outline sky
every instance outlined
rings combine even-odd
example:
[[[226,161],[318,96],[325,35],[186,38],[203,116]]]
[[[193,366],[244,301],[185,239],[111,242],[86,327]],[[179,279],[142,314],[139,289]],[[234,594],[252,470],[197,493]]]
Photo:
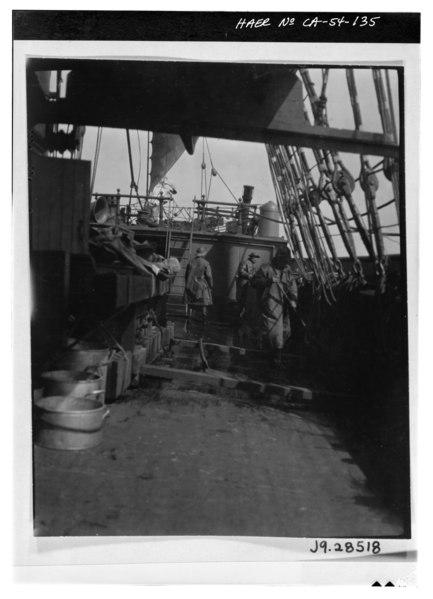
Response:
[[[243,185],[254,185],[254,202],[263,203],[275,197],[264,144],[241,142],[229,140],[207,138],[204,149],[208,185],[212,163],[220,176],[213,177],[209,200],[234,201],[232,193],[238,198],[242,195]],[[124,130],[104,129],[102,135],[101,146],[94,189],[98,193],[113,193],[117,188],[122,193],[129,193],[131,180],[126,133]],[[194,196],[201,197],[202,187],[203,138],[199,138],[193,156],[185,152],[166,176],[177,190],[176,201],[183,206],[189,206]],[[140,193],[145,194],[146,186],[146,162],[147,132],[135,132],[130,133],[133,161],[134,177],[138,185]],[[85,136],[82,155],[82,159],[93,160],[95,151],[96,128],[88,128]]]
[[[212,180],[208,200],[229,202],[242,196],[243,185],[254,186],[253,203],[264,204],[270,200],[275,202],[275,192],[271,177],[265,144],[241,142],[212,138],[205,142],[200,137],[192,156],[185,152],[167,174],[167,178],[177,191],[175,199],[180,206],[190,206],[194,197],[199,197],[203,192],[203,175],[205,171],[208,185],[211,177],[211,166],[219,173]],[[118,188],[122,194],[130,193],[131,178],[126,134],[125,130],[103,129],[93,192],[113,194]],[[327,87],[327,109],[330,127],[354,129],[353,114],[346,79],[345,69],[331,69]],[[382,129],[371,69],[355,69],[355,75],[362,120],[362,130],[381,133]],[[147,131],[130,131],[134,178],[142,195],[146,193]],[[93,161],[96,147],[96,127],[86,129],[82,153],[82,159]],[[399,227],[391,227],[398,223],[395,203],[380,211],[381,224],[386,227],[385,232],[397,232]],[[393,198],[392,186],[386,178],[379,174],[378,206]],[[360,174],[360,160],[358,155],[339,154],[345,165],[355,178]],[[388,253],[399,253],[399,237],[385,238],[385,248]],[[391,82],[395,112],[398,120],[398,100],[396,71],[391,72]],[[321,91],[322,77],[320,69],[309,69],[310,74],[318,95]],[[364,195],[358,186],[353,194],[361,212],[365,211]],[[341,240],[337,235],[334,239],[339,255],[347,255]],[[359,236],[355,236],[356,247],[359,255],[367,255]],[[333,218],[330,206],[322,202],[321,206],[325,216]],[[306,151],[310,166],[314,164],[313,153]],[[370,162],[372,166],[380,161],[380,157],[371,157]],[[202,163],[206,163],[206,170],[202,170]],[[338,233],[335,226],[331,232]],[[312,172],[317,177],[317,170]]]

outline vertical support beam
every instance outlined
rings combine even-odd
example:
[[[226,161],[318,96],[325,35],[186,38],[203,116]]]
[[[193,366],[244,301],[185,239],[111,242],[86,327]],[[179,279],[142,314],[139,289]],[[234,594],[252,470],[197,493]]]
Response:
[[[32,252],[31,260],[33,307],[31,327],[32,343],[32,364],[36,372],[40,368],[47,368],[49,362],[66,340],[68,311],[69,307],[70,253],[59,251]]]
[[[149,189],[150,181],[150,160],[151,162],[150,153],[151,144],[150,139],[150,131],[148,131],[147,134],[147,139],[146,170],[146,196],[148,196],[150,192],[150,187]]]

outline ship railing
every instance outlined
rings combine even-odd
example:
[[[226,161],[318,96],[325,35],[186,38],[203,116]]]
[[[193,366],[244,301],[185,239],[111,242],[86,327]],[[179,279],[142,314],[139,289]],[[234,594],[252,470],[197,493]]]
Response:
[[[253,204],[241,202],[223,202],[203,200],[194,200],[195,207],[194,216],[194,223],[200,228],[207,231],[224,232],[236,234],[240,233],[250,235],[254,235],[256,231],[258,222],[257,216],[258,204]]]
[[[106,207],[106,213],[104,218],[119,221],[128,225],[147,226],[173,230],[188,230],[192,228],[196,230],[222,232],[238,234],[254,235],[257,229],[259,205],[241,202],[224,202],[193,199],[193,206],[181,206],[170,196],[155,196],[145,195],[132,198],[127,194],[118,193],[93,193],[92,196],[95,201],[99,200],[103,204],[105,199]]]

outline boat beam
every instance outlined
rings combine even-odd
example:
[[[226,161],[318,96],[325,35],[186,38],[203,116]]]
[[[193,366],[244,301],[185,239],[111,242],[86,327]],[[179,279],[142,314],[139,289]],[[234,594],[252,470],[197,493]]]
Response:
[[[280,64],[211,63],[155,61],[67,60],[29,59],[27,72],[28,114],[29,129],[38,124],[63,124],[149,131],[179,135],[189,153],[194,150],[193,138],[205,137],[280,145],[290,145],[316,149],[399,158],[400,148],[390,137],[380,133],[324,127],[305,122],[302,84],[293,67]],[[54,69],[68,73],[65,97],[51,97],[43,87],[41,76]]]

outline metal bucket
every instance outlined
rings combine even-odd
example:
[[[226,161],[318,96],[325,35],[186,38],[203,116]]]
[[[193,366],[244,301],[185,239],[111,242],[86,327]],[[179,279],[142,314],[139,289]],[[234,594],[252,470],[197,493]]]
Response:
[[[51,396],[38,399],[35,403],[35,443],[39,446],[52,449],[71,450],[80,450],[94,448],[102,442],[103,426],[105,420],[109,414],[109,410],[98,401],[87,398],[79,398],[60,396]]]
[[[81,371],[87,370],[102,375],[102,383],[101,387],[104,391],[106,387],[107,372],[109,361],[110,350],[107,348],[99,348],[93,347],[85,348],[78,344],[73,349],[64,349],[60,357],[56,362],[55,367],[60,370]]]
[[[43,382],[44,396],[67,396],[75,398],[82,398],[90,395],[97,396],[101,395],[105,392],[102,387],[103,383],[103,379],[101,375],[83,371],[61,370],[54,370],[41,373],[41,378]]]
[[[59,365],[59,369],[68,369],[78,371],[82,371],[89,367],[97,367],[104,363],[108,359],[109,349],[105,348],[106,349],[65,349],[57,363]]]

